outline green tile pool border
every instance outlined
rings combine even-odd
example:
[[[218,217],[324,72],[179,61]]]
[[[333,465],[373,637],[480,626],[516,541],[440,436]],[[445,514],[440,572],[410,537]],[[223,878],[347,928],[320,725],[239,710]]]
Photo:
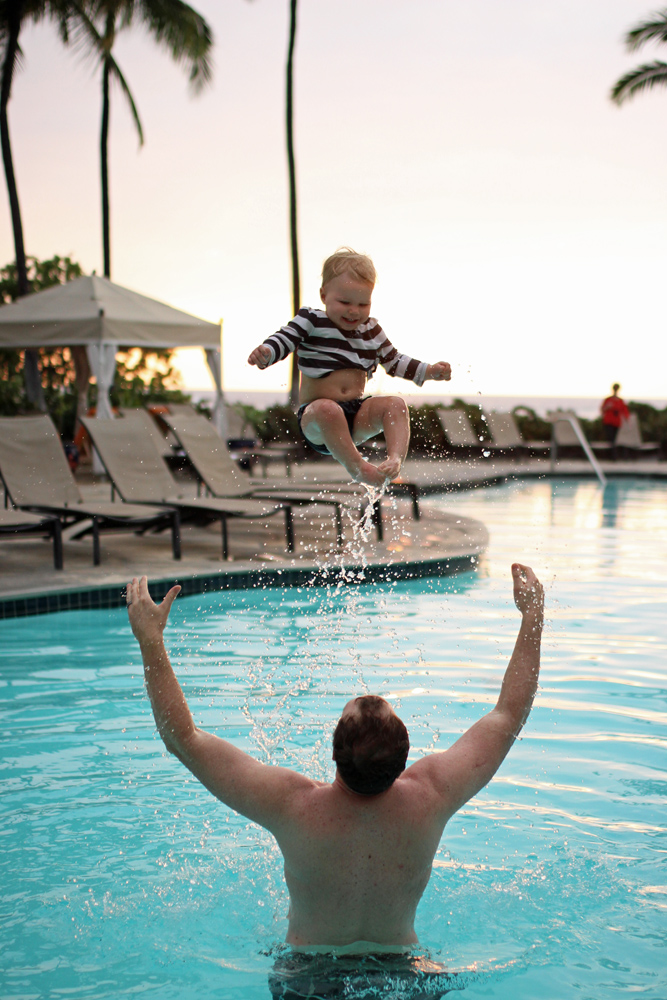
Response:
[[[340,580],[342,574],[347,585],[453,575],[475,569],[478,561],[478,554],[466,554],[428,560],[383,564],[336,567],[330,570],[294,567],[251,570],[181,577],[177,575],[150,581],[153,598],[161,599],[175,583],[181,586],[181,597],[226,590],[304,586],[322,586]],[[118,584],[110,586],[82,588],[0,600],[0,620],[66,611],[117,608],[125,605],[124,587]]]

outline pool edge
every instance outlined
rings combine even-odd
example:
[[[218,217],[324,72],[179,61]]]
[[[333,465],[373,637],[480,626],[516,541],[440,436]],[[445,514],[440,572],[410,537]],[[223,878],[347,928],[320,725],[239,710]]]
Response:
[[[181,586],[181,596],[190,596],[218,591],[301,586],[321,586],[342,580],[347,585],[415,579],[436,576],[450,576],[476,569],[481,551],[438,557],[434,559],[405,562],[345,565],[326,569],[315,567],[297,567],[232,571],[183,577],[177,574],[150,580],[151,593],[155,599],[162,599],[169,589],[177,583]],[[0,621],[71,610],[95,610],[121,607],[125,605],[124,587],[118,584],[97,587],[77,588],[27,596],[0,599]]]

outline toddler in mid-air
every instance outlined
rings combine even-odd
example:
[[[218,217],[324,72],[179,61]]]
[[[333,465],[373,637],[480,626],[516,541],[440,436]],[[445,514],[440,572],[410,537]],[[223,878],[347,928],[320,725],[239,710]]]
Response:
[[[420,386],[427,380],[450,380],[452,368],[445,361],[430,365],[399,353],[390,342],[377,321],[370,317],[371,299],[376,279],[375,267],[369,257],[343,247],[324,261],[320,296],[325,310],[301,308],[293,319],[251,352],[247,362],[263,369],[283,359],[296,350],[301,375],[298,420],[302,436],[315,451],[333,457],[345,467],[353,480],[375,487],[397,478],[407,454],[410,432],[408,408],[400,396],[364,396],[365,384],[381,363],[389,375],[405,378]],[[382,432],[385,438],[388,458],[376,466],[363,459],[356,446]]]

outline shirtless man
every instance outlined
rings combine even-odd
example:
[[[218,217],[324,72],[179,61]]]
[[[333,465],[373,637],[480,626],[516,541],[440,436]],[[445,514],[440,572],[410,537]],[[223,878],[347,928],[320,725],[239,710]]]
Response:
[[[418,943],[414,925],[416,908],[430,877],[432,862],[448,819],[492,779],[527,719],[537,689],[544,599],[542,587],[530,567],[513,563],[514,600],[523,618],[496,705],[445,751],[424,756],[405,770],[409,746],[407,730],[388,702],[376,696],[356,697],[346,704],[334,735],[335,778],[330,785],[282,767],[265,765],[223,739],[197,728],[170,664],[162,634],[179,587],[173,587],[158,607],[150,598],[146,578],[134,578],[126,590],[130,622],[142,652],[146,683],[158,729],[167,748],[222,802],[273,833],[283,854],[290,902],[287,942],[295,949],[389,952],[406,950]]]

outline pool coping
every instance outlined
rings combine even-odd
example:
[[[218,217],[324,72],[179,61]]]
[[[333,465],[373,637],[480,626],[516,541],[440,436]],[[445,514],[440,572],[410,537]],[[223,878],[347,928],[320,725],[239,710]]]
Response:
[[[472,552],[411,561],[375,563],[364,566],[360,563],[326,568],[312,567],[260,568],[256,570],[231,570],[206,575],[151,577],[150,583],[151,593],[156,600],[161,600],[170,588],[177,584],[181,586],[181,597],[230,590],[275,588],[301,586],[324,586],[342,581],[347,585],[415,579],[436,576],[448,576],[476,569],[480,552]],[[124,587],[115,584],[101,587],[73,588],[0,600],[0,620],[71,610],[115,609],[125,605]]]

